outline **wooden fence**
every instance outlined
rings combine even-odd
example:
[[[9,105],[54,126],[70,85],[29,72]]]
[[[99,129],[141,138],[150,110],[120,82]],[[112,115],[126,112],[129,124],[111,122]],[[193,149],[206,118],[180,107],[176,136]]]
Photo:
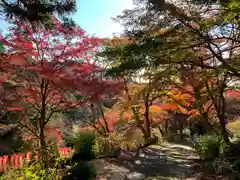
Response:
[[[10,155],[0,156],[0,172],[5,172],[9,169],[16,168],[22,168],[25,163],[35,159],[37,162],[39,159],[39,154],[38,152],[32,153],[33,152],[29,152],[26,154],[14,154]],[[70,157],[72,153],[72,149],[70,148],[59,148],[59,152],[61,156],[66,157]]]

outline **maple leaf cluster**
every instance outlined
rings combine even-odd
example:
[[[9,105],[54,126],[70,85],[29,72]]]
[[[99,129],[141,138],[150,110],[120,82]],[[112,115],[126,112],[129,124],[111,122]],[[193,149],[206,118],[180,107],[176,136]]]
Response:
[[[92,58],[92,52],[97,49],[101,39],[90,37],[80,27],[68,28],[64,27],[61,22],[55,19],[56,28],[46,29],[40,26],[33,29],[30,24],[26,23],[22,24],[17,22],[9,29],[10,33],[8,36],[1,35],[0,40],[4,45],[5,52],[0,55],[0,69],[3,74],[0,79],[1,82],[9,82],[18,86],[18,93],[24,101],[32,105],[36,108],[40,107],[43,102],[50,108],[60,108],[76,106],[91,100],[98,100],[104,97],[104,94],[116,93],[121,87],[120,83],[111,80],[107,80],[100,74],[104,69],[97,65],[96,61]],[[9,110],[23,110],[18,107],[10,107]],[[71,97],[69,94],[75,94]]]
[[[165,113],[163,113],[163,116],[166,116],[166,112],[170,111],[171,112],[176,112],[184,114],[189,116],[188,120],[189,119],[196,117],[200,115],[200,110],[198,110],[202,107],[204,111],[204,112],[208,112],[211,104],[211,102],[207,99],[203,102],[201,104],[197,104],[197,101],[196,96],[197,92],[195,92],[192,86],[187,85],[187,86],[180,88],[174,88],[168,93],[167,94],[167,103],[157,104],[154,105],[157,110],[158,108],[158,111],[165,111]],[[206,93],[203,93],[203,90],[200,95],[202,99],[206,97]],[[159,118],[162,119],[163,117]]]

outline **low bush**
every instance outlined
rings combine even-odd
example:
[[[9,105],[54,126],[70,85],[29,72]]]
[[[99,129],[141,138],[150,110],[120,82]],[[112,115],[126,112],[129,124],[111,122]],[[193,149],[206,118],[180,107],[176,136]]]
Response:
[[[58,176],[58,170],[54,168],[52,168],[46,169],[42,167],[40,163],[35,163],[21,169],[17,169],[11,170],[5,173],[1,176],[0,177],[1,180],[9,180],[13,179],[20,180],[41,180],[52,179],[56,180],[59,179]]]
[[[195,143],[195,147],[196,149],[199,153],[203,159],[210,160],[214,160],[214,159],[219,157],[224,154],[224,153],[228,151],[228,146],[224,141],[222,137],[222,136],[216,134],[212,134],[210,135],[206,135],[200,136],[200,138]]]
[[[48,164],[49,168],[44,167],[42,162],[40,161],[35,161],[34,159],[30,160],[32,161],[24,162],[23,167],[20,168],[22,169],[15,169],[9,170],[5,173],[0,176],[0,180],[16,180],[42,180],[51,179],[56,180],[60,179],[60,176],[59,171],[61,167],[60,165],[65,163],[66,159],[61,157],[59,153],[59,150],[56,144],[52,142],[48,142],[47,152],[48,158]],[[40,151],[40,149],[36,149],[36,151]]]
[[[95,133],[91,132],[84,131],[82,132],[77,133],[79,134],[74,133],[74,135],[68,137],[73,145],[74,151],[75,151],[74,155],[74,159],[77,155],[79,161],[80,160],[90,160],[98,157],[99,156],[119,154],[120,153],[120,149],[123,148],[123,140],[120,136],[115,134],[111,134],[107,137],[97,136]]]
[[[90,132],[80,132],[78,136],[76,138],[74,144],[74,153],[73,160],[79,161],[82,160],[87,161],[91,160],[95,158],[95,151],[96,139],[96,135],[94,133]]]
[[[233,170],[236,171],[240,171],[240,153],[239,155],[240,149],[240,143],[239,141],[235,141],[234,144],[233,142],[227,152],[226,151],[224,155],[232,165]]]
[[[215,134],[210,134],[212,135],[207,135],[201,136],[197,142],[195,142],[195,147],[196,149],[204,160],[206,160],[206,166],[210,169],[211,169],[217,173],[225,174],[236,171],[240,172],[240,157],[239,153],[240,149],[240,143],[234,142],[235,143],[229,145],[225,143],[222,137],[222,136]]]
[[[214,171],[219,174],[224,174],[231,173],[233,170],[234,172],[233,168],[232,164],[231,164],[227,158],[228,157],[222,156],[217,158],[216,158],[212,161],[211,165]]]
[[[61,179],[63,180],[90,180],[94,179],[97,175],[97,172],[95,167],[91,162],[87,161],[79,161],[79,162],[75,164],[71,167],[67,173],[68,174]]]
[[[71,166],[64,177],[63,176],[63,180],[70,180],[74,179],[78,180],[90,180],[95,178],[96,176],[96,170],[94,166],[91,162],[91,160],[96,158],[96,136],[94,133],[90,132],[80,132],[77,136],[75,133],[74,142],[74,153],[73,155],[66,164],[70,165]]]
[[[35,163],[37,164],[34,164],[30,166],[23,169],[23,174],[24,172],[22,179],[25,180],[25,179],[28,180],[28,179],[31,180],[37,180],[54,179],[59,179],[58,176],[58,169],[56,168],[51,168],[47,169],[42,167],[39,163]]]
[[[20,179],[22,175],[22,171],[17,169],[14,169],[9,171],[5,173],[4,172],[1,176],[0,174],[0,179],[3,180],[7,180],[16,179],[16,180]]]
[[[118,155],[120,153],[121,149],[121,145],[118,140],[119,140],[119,139],[115,137],[117,136],[111,136],[111,135],[108,137],[97,137],[95,147],[94,145],[94,150],[97,157],[99,156],[110,155]]]

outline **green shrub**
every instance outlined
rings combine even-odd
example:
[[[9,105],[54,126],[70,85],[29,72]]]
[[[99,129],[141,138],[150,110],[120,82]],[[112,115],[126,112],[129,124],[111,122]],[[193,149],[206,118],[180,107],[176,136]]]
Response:
[[[13,179],[20,180],[39,180],[54,179],[52,180],[58,179],[59,175],[60,165],[65,163],[66,161],[67,160],[61,157],[60,156],[58,148],[55,143],[51,142],[48,142],[47,152],[48,158],[48,164],[49,168],[44,168],[41,162],[39,160],[38,162],[32,161],[23,165],[25,166],[21,169],[15,170],[17,169],[15,169],[8,171],[1,176],[0,175],[0,180],[9,180]]]
[[[74,145],[74,156],[75,160],[83,160],[88,161],[95,158],[95,154],[94,149],[96,142],[96,137],[94,133],[90,132],[81,132],[76,139]]]
[[[235,158],[237,159],[233,160],[232,165],[233,169],[237,171],[239,171],[240,169],[240,159],[239,158]]]
[[[233,169],[236,171],[240,171],[240,153],[239,155],[240,147],[240,142],[236,141],[235,143],[231,144],[230,148],[228,148],[228,151],[224,154],[225,156],[232,165]]]
[[[74,142],[74,153],[71,159],[71,168],[67,171],[67,175],[63,177],[63,180],[70,180],[74,179],[78,180],[90,180],[95,178],[96,176],[96,171],[95,167],[91,164],[90,160],[91,160],[95,158],[96,143],[96,137],[94,133],[90,132],[80,132],[77,136],[75,133]]]
[[[121,149],[118,144],[113,140],[116,140],[111,137],[99,137],[96,139],[96,143],[94,147],[94,151],[96,156],[107,155],[117,155],[119,154]]]
[[[22,169],[16,170],[12,170],[5,173],[1,176],[0,177],[1,180],[9,180],[13,179],[20,180],[39,180],[54,179],[58,179],[58,173],[57,169],[53,168],[49,169],[44,169],[41,165],[40,163],[36,163],[29,166],[25,167]]]
[[[68,136],[64,136],[64,138],[63,138],[65,143],[67,147],[69,147],[73,148],[74,146],[75,140],[73,136],[71,135],[66,135]]]
[[[0,180],[7,180],[16,179],[16,180],[20,179],[22,175],[22,171],[21,171],[17,169],[13,169],[15,170],[11,170],[7,172],[2,174],[1,176],[0,174]]]
[[[38,180],[53,179],[57,179],[58,175],[58,173],[57,169],[53,168],[46,169],[42,167],[39,163],[37,163],[35,164],[30,166],[23,169],[23,179],[30,180]]]
[[[213,135],[206,135],[200,136],[199,140],[195,143],[195,147],[201,156],[205,159],[213,160],[214,159],[218,157],[220,157],[220,155],[223,155],[228,149],[228,145],[224,142],[223,137],[215,134],[211,134]]]
[[[94,179],[97,175],[97,173],[96,169],[94,165],[88,161],[81,161],[72,166],[70,170],[69,170],[67,175],[62,178],[62,180],[90,180]]]
[[[226,157],[222,156],[221,157],[215,158],[211,164],[212,164],[212,166],[213,170],[217,173],[223,174],[228,173],[233,171],[232,165],[228,160]]]

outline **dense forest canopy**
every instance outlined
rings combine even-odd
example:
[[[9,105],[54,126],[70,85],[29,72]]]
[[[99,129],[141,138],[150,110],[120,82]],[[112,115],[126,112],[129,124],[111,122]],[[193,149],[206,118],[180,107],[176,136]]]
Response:
[[[74,153],[70,162],[66,162],[72,165],[69,171],[73,171],[76,166],[81,165],[91,160],[111,155],[118,156],[124,150],[135,150],[137,157],[141,151],[149,146],[164,142],[175,141],[177,136],[181,141],[187,140],[194,144],[199,155],[212,162],[226,160],[237,170],[237,162],[236,147],[232,137],[237,138],[238,127],[236,124],[240,117],[240,88],[239,84],[240,72],[239,48],[240,44],[239,14],[240,10],[240,2],[232,0],[193,0],[189,1],[159,0],[135,0],[133,9],[126,9],[114,19],[125,28],[121,35],[103,39],[91,36],[71,20],[70,14],[76,10],[76,1],[13,1],[1,0],[0,4],[1,14],[11,25],[7,34],[0,34],[0,123],[6,135],[9,127],[17,127],[23,142],[21,147],[13,150],[23,152],[33,148],[40,153],[40,169],[56,168],[56,155],[49,155],[58,148],[74,148]],[[234,158],[228,156],[234,153]],[[66,175],[71,179],[72,175]]]

